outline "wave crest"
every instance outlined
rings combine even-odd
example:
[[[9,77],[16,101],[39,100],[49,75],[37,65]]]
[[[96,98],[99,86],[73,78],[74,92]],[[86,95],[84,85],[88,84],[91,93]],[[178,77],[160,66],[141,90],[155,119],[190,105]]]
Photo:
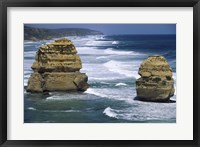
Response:
[[[29,107],[26,109],[30,110],[34,110],[33,111],[37,110],[37,109],[33,107]]]
[[[125,75],[127,77],[131,77],[138,78],[139,76],[137,70],[133,70],[133,68],[131,64],[130,63],[115,61],[116,60],[111,60],[109,61],[105,63],[104,62],[104,66],[108,68],[108,71],[109,69],[112,73],[113,72],[117,73],[121,75]],[[137,69],[139,68],[134,68]]]
[[[107,97],[107,95],[99,93],[90,88],[88,89],[86,89],[88,90],[83,93],[86,93],[91,94],[101,97]]]
[[[119,44],[119,42],[117,41],[113,41],[112,44]]]
[[[107,54],[111,54],[114,55],[112,54],[117,55],[129,55],[134,53],[131,51],[120,51],[114,50],[111,48],[109,48],[107,49],[103,52]]]
[[[118,83],[114,86],[126,86],[128,84],[122,83]]]
[[[113,118],[117,118],[117,114],[113,111],[115,110],[109,107],[108,107],[103,111],[103,115],[104,114],[108,116]]]

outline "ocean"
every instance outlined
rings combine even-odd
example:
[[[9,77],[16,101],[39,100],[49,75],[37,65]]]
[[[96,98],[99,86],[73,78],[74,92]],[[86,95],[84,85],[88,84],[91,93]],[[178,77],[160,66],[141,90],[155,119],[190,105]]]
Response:
[[[151,55],[162,55],[166,58],[172,69],[175,82],[175,95],[170,99],[176,102],[176,35],[112,35],[108,36],[104,35],[97,35],[93,36],[71,36],[65,37],[71,40],[74,44],[82,61],[82,67],[81,72],[87,74],[90,87],[86,92],[50,92],[49,94],[35,93],[27,93],[26,91],[28,79],[32,72],[31,66],[34,61],[36,52],[40,46],[53,41],[54,40],[45,40],[36,42],[28,41],[24,41],[24,123],[176,123],[176,103],[166,103],[146,102],[135,100],[136,94],[136,88],[135,83],[137,78],[139,78],[138,71],[140,65],[144,59]]]

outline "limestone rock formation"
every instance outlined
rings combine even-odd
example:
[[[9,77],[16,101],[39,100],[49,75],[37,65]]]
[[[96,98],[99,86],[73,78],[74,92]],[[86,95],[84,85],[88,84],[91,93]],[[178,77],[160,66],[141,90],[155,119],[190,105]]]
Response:
[[[36,92],[57,91],[71,91],[75,90],[86,91],[89,86],[87,83],[88,78],[85,73],[80,73],[79,71],[82,67],[81,60],[77,52],[75,47],[71,41],[67,39],[62,39],[58,40],[54,40],[56,41],[49,44],[41,46],[37,52],[36,51],[35,61],[32,66],[33,71],[34,71],[29,79],[28,84],[27,91],[30,92]]]
[[[167,101],[171,98],[170,97],[174,95],[174,80],[172,77],[172,70],[165,58],[163,56],[159,56],[155,55],[156,56],[151,56],[143,61],[139,69],[139,76],[140,74],[141,78],[137,79],[136,84],[137,97],[141,100],[150,101]]]

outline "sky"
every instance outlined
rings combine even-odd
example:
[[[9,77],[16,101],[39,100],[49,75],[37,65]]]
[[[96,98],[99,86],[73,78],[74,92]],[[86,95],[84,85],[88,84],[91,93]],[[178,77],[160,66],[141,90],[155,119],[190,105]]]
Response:
[[[47,28],[51,29],[62,28],[85,28],[99,31],[105,34],[105,35],[122,34],[176,34],[176,24],[26,24],[27,26],[39,28]]]

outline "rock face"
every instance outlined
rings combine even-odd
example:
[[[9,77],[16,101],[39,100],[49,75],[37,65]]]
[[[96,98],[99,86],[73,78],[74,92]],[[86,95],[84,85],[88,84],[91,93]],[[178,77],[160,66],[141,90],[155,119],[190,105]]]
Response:
[[[136,84],[137,97],[141,100],[148,101],[167,101],[171,98],[170,97],[174,95],[174,81],[172,77],[172,70],[166,60],[163,56],[158,56],[154,55],[156,56],[151,56],[143,61],[139,69],[139,76],[140,74],[141,78],[137,79]]]
[[[59,39],[61,40],[56,40],[56,41],[46,45],[41,46],[37,52],[36,51],[35,61],[32,66],[33,71],[34,71],[30,77],[28,83],[27,91],[30,92],[37,92],[58,91],[71,91],[75,90],[86,91],[89,86],[87,83],[88,78],[85,73],[80,73],[79,71],[82,67],[81,61],[79,55],[77,55],[77,52],[75,47],[71,41],[67,39]]]

